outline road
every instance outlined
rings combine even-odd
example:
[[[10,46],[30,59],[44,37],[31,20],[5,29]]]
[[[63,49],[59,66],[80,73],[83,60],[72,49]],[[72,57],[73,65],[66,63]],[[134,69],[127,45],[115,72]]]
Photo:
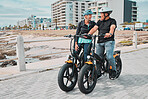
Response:
[[[73,91],[67,93],[60,90],[57,83],[57,77],[59,69],[59,68],[44,72],[32,74],[11,79],[2,81],[0,81],[0,99],[51,99],[100,99],[148,99],[148,64],[147,66],[148,60],[148,49],[145,49],[137,51],[123,54],[121,56],[123,64],[123,68],[121,76],[118,79],[114,80],[109,80],[108,75],[106,76],[101,77],[97,82],[96,86],[92,93],[85,95],[80,92],[77,85]]]

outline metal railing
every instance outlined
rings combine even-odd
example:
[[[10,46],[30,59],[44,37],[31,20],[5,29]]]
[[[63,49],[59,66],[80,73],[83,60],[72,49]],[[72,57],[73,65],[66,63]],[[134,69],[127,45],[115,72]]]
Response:
[[[63,40],[69,40],[67,38],[63,39],[55,39],[41,40],[36,40],[28,41],[24,41],[23,37],[20,35],[18,35],[17,38],[17,42],[13,42],[1,43],[0,45],[3,44],[16,44],[16,50],[17,58],[12,59],[0,60],[0,62],[3,62],[13,60],[19,60],[17,62],[17,66],[18,66],[20,71],[26,71],[25,59],[26,57],[25,56],[24,43],[40,42],[52,41]],[[141,36],[148,35],[148,33],[143,33],[137,34],[136,30],[135,32],[134,30],[133,34],[128,34],[120,35],[116,35],[117,37],[132,36],[133,38],[133,42],[132,40],[133,46],[136,50],[137,48],[137,46],[138,42],[143,42],[145,41],[137,41],[137,36]],[[47,55],[57,54],[62,53],[60,52],[56,53],[46,54]],[[70,52],[68,51],[64,51],[66,52],[62,52],[63,53]],[[129,43],[124,43],[127,44]],[[44,55],[39,55],[42,56]],[[146,42],[148,42],[147,40]]]

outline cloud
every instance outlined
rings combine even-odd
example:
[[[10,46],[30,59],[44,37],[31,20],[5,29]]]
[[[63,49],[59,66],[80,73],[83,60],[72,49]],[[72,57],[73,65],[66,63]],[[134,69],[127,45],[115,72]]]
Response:
[[[18,20],[25,18],[27,18],[31,16],[31,15],[42,16],[46,16],[50,17],[51,16],[50,12],[51,14],[51,4],[59,0],[1,0],[0,7],[0,23],[1,23],[0,25],[6,25],[7,22],[8,26],[10,24],[16,24]]]
[[[9,24],[7,25],[12,24],[16,24],[18,20],[20,20],[26,18],[27,18],[32,15],[41,16],[49,16],[50,18],[51,14],[51,4],[59,0],[1,0],[0,7],[0,26],[1,28],[2,24]],[[148,9],[147,4],[148,4],[148,0],[134,0],[132,1],[137,1],[138,9],[138,20],[143,21],[145,20],[148,15],[147,11],[145,10]]]
[[[3,8],[2,4],[1,6],[0,4],[0,8]]]
[[[22,15],[20,14],[0,14],[0,16],[9,16],[18,15]]]

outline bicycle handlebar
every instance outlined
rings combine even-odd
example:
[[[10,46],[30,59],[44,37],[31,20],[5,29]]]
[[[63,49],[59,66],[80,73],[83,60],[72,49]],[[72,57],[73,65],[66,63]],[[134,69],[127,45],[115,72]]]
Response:
[[[79,37],[84,36],[97,37],[105,36],[105,34],[99,35],[92,35],[84,34],[78,35],[74,35],[68,34],[70,35],[66,35],[63,37],[70,37],[68,38],[75,37]]]

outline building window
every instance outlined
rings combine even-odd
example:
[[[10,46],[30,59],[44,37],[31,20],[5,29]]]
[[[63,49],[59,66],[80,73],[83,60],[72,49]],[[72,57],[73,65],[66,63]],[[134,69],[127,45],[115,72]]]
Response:
[[[132,3],[133,6],[136,6],[136,3]]]
[[[82,5],[85,5],[85,3],[82,3]]]

